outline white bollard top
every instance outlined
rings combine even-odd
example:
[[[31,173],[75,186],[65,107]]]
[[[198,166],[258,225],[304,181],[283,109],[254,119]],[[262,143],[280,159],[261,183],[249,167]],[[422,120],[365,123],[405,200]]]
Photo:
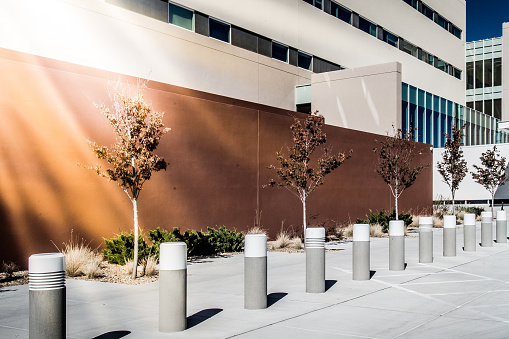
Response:
[[[159,270],[181,270],[187,268],[187,246],[185,242],[166,242],[160,244],[159,261],[160,261]]]
[[[497,220],[507,220],[507,215],[505,210],[501,210],[497,211]]]
[[[249,234],[245,236],[244,257],[267,257],[267,239],[266,235],[262,234]]]
[[[370,225],[368,224],[354,224],[353,227],[353,241],[370,241]]]
[[[389,236],[404,236],[405,227],[404,222],[403,220],[392,220],[390,221],[389,222]]]
[[[310,228],[306,228],[305,235],[305,242],[306,248],[324,248],[325,244],[325,228],[321,227],[312,227]]]
[[[492,212],[481,212],[481,216],[482,222],[492,222]]]
[[[431,217],[419,217],[419,230],[423,230],[427,231],[428,230],[432,230],[433,224],[433,218]]]
[[[464,225],[474,225],[475,227],[476,221],[476,215],[472,213],[468,213],[464,214]]]
[[[45,273],[60,272],[65,271],[65,258],[64,254],[60,253],[42,253],[38,254],[34,254],[29,257],[29,273]]]
[[[444,222],[443,228],[456,228],[456,216],[454,215],[444,215],[443,218],[443,224]]]

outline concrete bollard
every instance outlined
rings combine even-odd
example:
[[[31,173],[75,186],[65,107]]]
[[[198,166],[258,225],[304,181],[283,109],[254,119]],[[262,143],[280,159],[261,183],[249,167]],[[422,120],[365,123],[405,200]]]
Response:
[[[185,242],[165,242],[160,245],[160,252],[159,256],[160,260],[159,269],[159,332],[175,332],[184,331],[187,326],[187,247]]]
[[[476,251],[476,215],[471,213],[466,213],[464,216],[464,251]]]
[[[444,215],[443,218],[443,256],[456,256],[456,215]]]
[[[492,224],[493,226],[492,212],[481,212],[481,246],[484,247],[493,247],[493,243]]]
[[[501,211],[497,211],[496,230],[496,242],[499,243],[507,243],[507,215],[505,210],[499,210]]]
[[[307,228],[305,234],[306,264],[306,292],[311,293],[321,293],[325,292],[325,230],[322,226],[317,228]]]
[[[29,339],[62,339],[66,337],[66,298],[65,275],[65,258],[63,254],[59,253],[42,253],[29,256]]]
[[[419,263],[433,263],[433,217],[419,217]]]
[[[391,220],[389,223],[389,270],[404,270],[405,260],[405,240],[404,236],[405,226],[403,220]]]
[[[245,236],[244,263],[244,309],[263,309],[267,308],[267,237],[263,234],[249,234]]]
[[[353,227],[353,243],[352,266],[352,276],[353,280],[370,280],[370,224],[355,224]]]

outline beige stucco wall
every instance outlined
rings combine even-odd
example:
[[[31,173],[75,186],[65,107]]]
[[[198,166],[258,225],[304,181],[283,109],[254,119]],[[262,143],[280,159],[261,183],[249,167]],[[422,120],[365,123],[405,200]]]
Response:
[[[509,22],[503,24],[502,50],[502,86],[502,121],[509,121]]]
[[[319,74],[313,74],[312,79],[312,108],[324,115],[327,124],[380,134],[391,132],[391,125],[401,127],[401,64],[395,62],[385,64]]]

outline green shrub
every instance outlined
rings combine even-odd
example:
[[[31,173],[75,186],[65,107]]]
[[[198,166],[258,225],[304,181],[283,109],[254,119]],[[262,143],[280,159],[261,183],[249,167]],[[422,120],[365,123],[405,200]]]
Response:
[[[103,238],[106,248],[102,252],[103,255],[109,263],[124,265],[130,259],[134,259],[134,234],[132,231],[128,233],[123,232],[110,239]],[[147,256],[150,255],[151,248],[147,244],[142,235],[140,233],[138,240],[138,263]]]
[[[396,220],[396,213],[394,209],[389,215],[389,211],[382,210],[377,213],[373,213],[371,210],[371,214],[367,215],[368,219],[366,220],[356,218],[356,223],[363,223],[373,225],[377,224],[381,225],[384,233],[388,233],[389,225],[389,220]],[[400,213],[398,219],[403,220],[406,227],[412,223],[413,219],[410,213]]]
[[[463,211],[466,213],[473,213],[477,216],[481,216],[481,212],[485,211],[483,207],[473,206],[457,206],[456,209],[457,212]]]
[[[218,230],[208,227],[208,234],[209,242],[214,249],[219,253],[230,252],[238,252],[242,250],[244,246],[244,235],[240,232],[238,232],[234,229],[233,231],[229,230],[224,226],[220,226]]]

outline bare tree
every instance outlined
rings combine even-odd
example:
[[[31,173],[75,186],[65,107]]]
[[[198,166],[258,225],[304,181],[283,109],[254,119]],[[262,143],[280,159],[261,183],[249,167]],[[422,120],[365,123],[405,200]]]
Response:
[[[452,138],[449,138],[449,134],[445,134],[447,138],[444,149],[441,162],[437,162],[437,171],[441,174],[443,179],[442,181],[448,185],[451,191],[452,197],[452,204],[453,214],[455,214],[455,195],[460,183],[466,175],[468,171],[467,167],[467,163],[463,156],[463,150],[461,149],[461,145],[463,134],[463,130],[464,126],[460,127],[453,126],[452,131]]]
[[[506,158],[501,156],[500,153],[494,145],[493,150],[489,149],[481,155],[480,159],[481,161],[481,166],[473,165],[475,172],[472,172],[472,176],[475,181],[485,187],[491,193],[491,209],[493,214],[494,200],[494,196],[498,187],[504,185],[509,179],[509,178],[505,172],[507,167]]]
[[[375,170],[389,186],[395,199],[395,203],[396,221],[399,217],[398,208],[398,199],[404,190],[412,185],[415,181],[417,177],[425,168],[429,167],[429,164],[414,166],[414,159],[417,154],[421,154],[421,152],[415,152],[416,144],[413,140],[413,133],[410,132],[405,134],[400,128],[396,130],[393,125],[394,130],[393,135],[387,135],[385,139],[375,141],[380,145],[373,150],[378,155],[378,163],[375,167]]]
[[[127,195],[132,202],[134,217],[134,253],[132,277],[134,280],[137,274],[139,225],[138,220],[138,211],[137,202],[144,183],[151,178],[152,173],[168,168],[166,161],[153,153],[158,146],[161,138],[170,128],[164,128],[162,120],[164,113],[152,110],[149,104],[144,101],[142,93],[146,83],[138,83],[134,94],[129,94],[129,89],[118,82],[110,95],[114,107],[111,109],[104,105],[95,105],[108,120],[116,137],[116,142],[111,147],[101,146],[90,140],[87,140],[94,153],[98,158],[107,162],[110,167],[104,171],[100,165],[91,168],[99,175],[117,183]]]
[[[273,187],[284,187],[290,191],[299,198],[302,204],[303,216],[303,225],[304,233],[307,227],[306,210],[306,201],[310,193],[324,183],[324,177],[340,166],[345,160],[351,156],[352,151],[348,154],[343,153],[331,154],[329,149],[322,147],[323,152],[322,156],[317,159],[317,164],[312,166],[311,161],[311,157],[315,150],[326,143],[326,135],[321,129],[324,123],[324,117],[316,112],[308,116],[303,125],[299,119],[295,118],[291,129],[293,136],[293,146],[288,148],[289,155],[285,156],[282,151],[276,153],[277,159],[280,164],[279,169],[272,165],[268,168],[276,170],[279,180],[271,179],[268,186]]]

